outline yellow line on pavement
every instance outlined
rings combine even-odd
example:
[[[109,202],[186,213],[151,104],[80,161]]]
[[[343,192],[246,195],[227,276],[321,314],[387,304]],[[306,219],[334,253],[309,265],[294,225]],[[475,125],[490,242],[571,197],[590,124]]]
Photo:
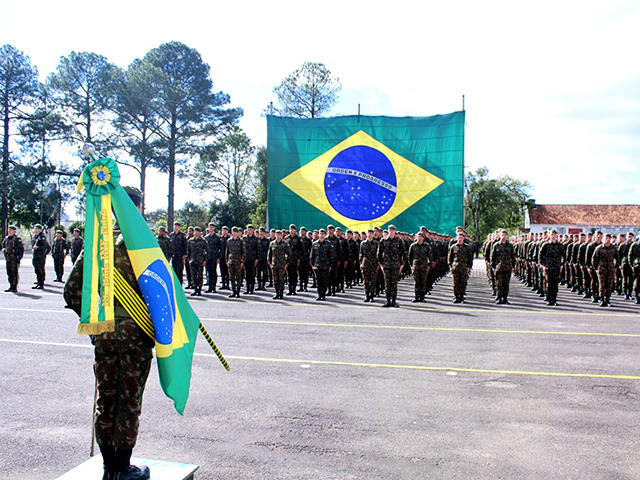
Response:
[[[483,329],[461,328],[439,327],[404,326],[394,325],[382,325],[348,324],[281,321],[237,319],[202,318],[201,321],[208,321],[224,323],[239,323],[262,324],[327,327],[348,328],[360,328],[383,329],[431,331],[440,331],[461,332],[484,333],[519,334],[542,335],[562,335],[585,336],[626,337],[639,338],[640,334],[593,332],[579,332],[545,331],[512,330],[490,329]]]
[[[443,367],[412,365],[392,364],[380,364],[356,362],[348,362],[290,359],[243,356],[232,356],[226,355],[226,359],[275,363],[281,363],[338,366],[397,369],[429,371],[444,371],[485,374],[524,375],[535,376],[597,378],[635,380],[640,380],[640,376],[608,374],[575,373],[555,372],[540,372],[482,369],[450,367]],[[93,345],[51,342],[11,339],[0,339],[0,342],[37,345],[92,349]],[[194,353],[194,356],[217,358],[215,354]]]
[[[414,365],[382,364],[374,364],[355,362],[324,361],[291,359],[254,357],[242,356],[227,356],[227,359],[279,363],[294,363],[316,365],[323,365],[346,366],[376,368],[434,371],[443,371],[490,374],[520,375],[539,376],[562,377],[600,378],[615,379],[640,380],[640,376],[623,375],[603,374],[575,373],[553,372],[541,372],[498,370],[483,369],[440,367],[434,367]],[[214,354],[195,354],[199,356],[217,358]]]

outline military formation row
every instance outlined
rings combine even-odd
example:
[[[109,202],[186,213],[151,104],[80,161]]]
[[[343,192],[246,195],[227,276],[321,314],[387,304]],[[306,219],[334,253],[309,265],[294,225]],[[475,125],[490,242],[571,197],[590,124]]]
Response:
[[[512,272],[533,291],[545,299],[549,306],[557,305],[557,297],[560,284],[604,307],[611,306],[611,297],[614,291],[629,300],[635,295],[635,302],[640,305],[640,234],[634,243],[634,233],[616,236],[607,233],[603,235],[600,231],[570,235],[558,235],[554,229],[543,233],[525,235],[512,239],[512,243],[508,241],[506,233],[497,232],[488,236],[483,246],[483,251],[487,265],[488,281],[498,299],[496,303],[506,303],[509,277]]]
[[[447,273],[447,237],[430,232],[424,226],[416,236],[397,232],[392,224],[385,232],[378,228],[363,232],[354,232],[330,225],[325,229],[311,231],[291,225],[288,231],[256,229],[251,224],[244,229],[223,227],[220,236],[215,231],[215,226],[210,224],[206,235],[202,235],[201,229],[195,227],[191,238],[181,230],[181,225],[177,223],[169,236],[162,227],[158,233],[158,241],[181,283],[186,262],[187,288],[193,288],[193,295],[202,295],[205,270],[208,281],[208,293],[216,292],[219,268],[221,280],[220,289],[231,289],[231,298],[240,296],[242,284],[246,283],[244,295],[273,286],[276,294],[273,299],[283,298],[286,283],[288,286],[288,295],[296,295],[296,291],[308,291],[308,281],[313,280],[312,288],[318,288],[318,302],[363,282],[365,289],[365,302],[370,302],[384,290],[387,300],[385,306],[396,306],[397,284],[401,277],[413,272],[415,283],[415,301],[422,301],[437,280]]]

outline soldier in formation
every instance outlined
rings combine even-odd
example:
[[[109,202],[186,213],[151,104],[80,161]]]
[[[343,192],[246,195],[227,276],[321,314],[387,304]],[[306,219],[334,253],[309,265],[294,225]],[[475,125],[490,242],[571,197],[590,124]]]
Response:
[[[379,265],[377,259],[377,254],[379,242],[374,239],[374,230],[370,228],[367,232],[366,240],[360,243],[359,258],[359,263],[364,283],[365,298],[364,302],[374,302],[377,291],[376,290],[377,274],[379,269]]]
[[[207,243],[208,251],[206,262],[207,284],[208,286],[207,293],[216,293],[218,263],[219,264],[221,252],[221,240],[215,231],[215,224],[209,223],[208,228],[208,232],[204,239]]]
[[[399,237],[396,236],[396,228],[393,224],[388,226],[388,237],[381,240],[378,248],[377,259],[384,274],[385,284],[386,303],[382,307],[398,307],[397,300],[397,288],[399,275],[407,259],[407,252],[404,244]]]
[[[335,259],[336,255],[334,246],[327,238],[325,229],[319,229],[319,239],[313,243],[310,254],[310,262],[316,277],[318,297],[315,299],[318,301],[326,300],[328,281],[331,275],[331,271],[335,266]]]
[[[2,246],[4,253],[6,263],[6,267],[9,284],[9,288],[4,291],[17,293],[17,289],[19,281],[19,266],[24,253],[24,248],[22,240],[16,233],[18,229],[12,225],[8,227],[8,235],[3,239]]]
[[[63,282],[62,278],[64,274],[64,261],[69,252],[70,246],[66,239],[63,236],[64,232],[61,230],[56,230],[51,252],[54,262],[54,269],[56,276],[53,282]]]
[[[599,245],[594,249],[592,261],[592,268],[597,273],[598,279],[600,303],[600,307],[604,307],[611,306],[611,296],[614,287],[616,271],[618,266],[618,250],[612,243],[612,239],[611,234],[607,233],[604,236],[604,242]]]
[[[84,243],[83,239],[81,236],[81,232],[79,228],[75,228],[73,232],[73,236],[71,240],[70,253],[72,264],[76,261],[83,249]]]
[[[515,267],[515,251],[514,247],[508,239],[508,233],[504,230],[499,231],[499,241],[494,242],[490,254],[489,263],[493,272],[492,276],[495,282],[497,295],[496,304],[509,304],[508,299],[510,279]]]
[[[425,242],[426,236],[421,230],[416,237],[416,242],[410,245],[408,252],[408,260],[413,274],[415,287],[414,289],[415,297],[413,302],[426,302],[425,298],[428,286],[427,282],[428,274],[432,261],[433,253],[430,245]]]
[[[172,266],[180,284],[184,283],[183,282],[184,263],[187,253],[187,238],[184,232],[181,231],[181,222],[174,222],[174,231],[170,234],[170,238],[172,251]]]
[[[473,252],[471,246],[465,242],[463,233],[459,232],[456,237],[457,241],[449,247],[448,259],[448,263],[451,270],[453,281],[454,303],[464,303],[465,299],[467,282],[473,261]]]
[[[202,295],[201,291],[203,283],[203,270],[206,264],[209,253],[208,243],[202,236],[201,228],[197,225],[194,229],[194,236],[188,240],[187,255],[188,264],[191,272],[191,279],[193,291],[190,296],[200,296]]]
[[[158,229],[158,234],[156,238],[159,245],[166,259],[170,262],[172,257],[172,247],[171,240],[164,226],[160,226]]]
[[[43,289],[46,276],[45,269],[46,259],[51,249],[50,245],[44,233],[42,225],[36,224],[34,228],[35,237],[34,237],[32,246],[33,254],[32,262],[36,276],[36,280],[35,285],[31,288],[36,289]]]
[[[228,269],[232,292],[229,298],[240,298],[240,290],[242,286],[242,274],[245,258],[245,244],[240,236],[241,228],[233,226],[232,229],[232,237],[227,240],[226,245],[226,259],[225,259]]]
[[[276,230],[276,239],[269,244],[267,255],[268,264],[272,271],[274,287],[275,287],[276,295],[272,298],[277,299],[283,299],[285,280],[284,278],[287,268],[290,264],[291,249],[289,244],[283,240],[283,234],[281,230]]]

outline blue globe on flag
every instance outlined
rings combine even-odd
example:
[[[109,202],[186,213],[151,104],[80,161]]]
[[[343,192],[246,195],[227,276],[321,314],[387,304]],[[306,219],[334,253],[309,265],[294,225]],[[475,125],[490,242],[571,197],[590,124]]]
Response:
[[[390,210],[395,200],[397,191],[397,180],[395,171],[391,162],[380,150],[364,145],[357,145],[345,149],[336,154],[330,163],[325,174],[324,187],[327,198],[331,206],[339,213],[350,219],[364,221],[373,220],[380,217]]]

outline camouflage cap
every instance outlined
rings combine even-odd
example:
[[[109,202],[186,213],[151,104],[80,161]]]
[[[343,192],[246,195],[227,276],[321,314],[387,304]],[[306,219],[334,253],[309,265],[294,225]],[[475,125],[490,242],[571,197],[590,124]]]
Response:
[[[157,229],[162,232],[166,232],[166,228],[163,226],[161,226]]]
[[[58,230],[55,231],[56,234],[64,234],[64,233],[63,231],[58,229]]]
[[[579,235],[579,236],[584,237],[586,234],[583,232],[582,231]],[[591,232],[589,232],[589,235],[591,235]]]
[[[387,228],[388,230],[392,230],[396,231],[397,230],[395,226],[391,224],[391,226],[390,224]]]
[[[174,226],[180,226],[180,227],[182,226],[180,222],[176,221],[174,222]]]
[[[225,225],[225,226],[222,227],[222,230],[227,230],[228,232],[229,228],[229,227]]]
[[[326,234],[325,228],[324,230],[322,227],[319,231],[319,233],[324,233]],[[639,234],[640,236],[640,233]]]
[[[596,236],[598,234],[602,235],[602,231],[598,230],[595,231]]]
[[[305,226],[301,226],[300,229],[300,231],[307,231],[307,230]]]
[[[353,231],[351,229],[347,229],[346,233],[349,234],[353,234]]]
[[[261,226],[259,228],[259,232],[266,232],[266,231],[265,227]]]
[[[193,226],[189,226],[188,229],[189,231],[194,230],[194,227]]]
[[[281,234],[282,236],[283,232],[283,231],[279,229],[275,230],[275,232],[276,236],[277,234]]]
[[[138,207],[141,203],[144,195],[142,191],[138,188],[133,186],[123,186],[124,190],[134,203]]]
[[[210,227],[215,227],[215,224],[213,222],[209,222],[208,225]]]
[[[335,229],[335,226],[331,224],[330,223],[327,227],[327,229]]]
[[[588,236],[592,236],[593,234],[593,232],[587,232],[586,236],[587,235]],[[579,234],[582,235],[586,235],[583,233]]]
[[[81,233],[81,230],[78,228],[74,228],[74,230],[72,231],[76,232]],[[160,227],[163,228],[165,227]]]
[[[426,238],[426,236],[421,230],[417,235],[422,237],[425,238]]]
[[[240,228],[236,226],[233,226],[231,230],[233,232],[239,232],[240,230]]]
[[[605,232],[604,237],[608,237],[611,238],[611,234],[610,233],[606,233]]]
[[[10,230],[17,230],[17,227],[14,225],[9,225],[8,228]]]
[[[40,224],[36,224],[35,223],[34,228],[43,229],[43,226]]]
[[[270,229],[270,233],[275,233],[276,229],[272,228]]]
[[[201,227],[197,226],[193,228],[195,229],[193,230],[200,232],[202,231]]]
[[[289,227],[289,229],[297,229],[297,228],[295,224],[290,224]]]
[[[557,231],[555,229],[551,228],[550,230],[549,228],[549,233],[552,234],[557,234]]]
[[[313,232],[314,233],[319,233],[319,230],[318,229],[314,229]]]
[[[248,229],[255,229],[254,225],[253,224],[249,224],[245,227]]]
[[[342,228],[338,226],[336,229],[336,231],[338,231],[342,232]]]

